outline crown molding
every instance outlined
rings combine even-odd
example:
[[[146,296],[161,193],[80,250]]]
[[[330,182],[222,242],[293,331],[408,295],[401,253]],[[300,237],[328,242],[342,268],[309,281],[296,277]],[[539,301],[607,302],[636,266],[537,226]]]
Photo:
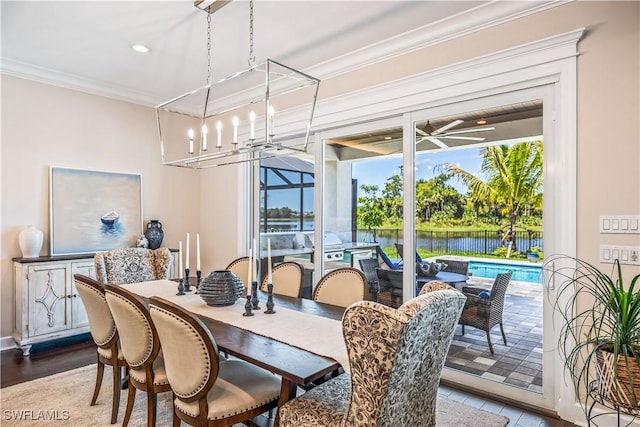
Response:
[[[492,1],[445,19],[368,46],[311,67],[302,71],[324,80],[427,47],[435,45],[504,23],[569,3],[576,0],[548,0],[544,1]],[[166,100],[152,94],[140,92],[128,88],[88,79],[74,74],[64,73],[18,61],[2,58],[2,74],[23,78],[65,88],[142,105],[153,107]]]

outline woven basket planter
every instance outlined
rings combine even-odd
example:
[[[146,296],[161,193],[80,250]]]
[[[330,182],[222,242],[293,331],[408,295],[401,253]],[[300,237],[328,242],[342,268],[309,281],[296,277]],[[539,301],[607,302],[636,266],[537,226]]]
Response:
[[[613,353],[606,351],[598,350],[596,355],[597,359],[597,371],[600,383],[600,395],[606,401],[610,402],[624,411],[629,412],[637,412],[640,407],[640,365],[631,357],[628,358],[623,355],[619,355],[617,366],[614,367],[614,357]]]

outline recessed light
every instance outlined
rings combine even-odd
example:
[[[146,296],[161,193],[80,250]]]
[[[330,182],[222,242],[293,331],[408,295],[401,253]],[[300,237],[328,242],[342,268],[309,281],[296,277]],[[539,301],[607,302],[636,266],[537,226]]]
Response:
[[[476,121],[477,125],[483,125],[487,123],[487,121],[483,119],[480,119]]]
[[[148,53],[152,50],[150,48],[145,45],[136,43],[137,44],[134,44],[130,45],[130,48],[135,51],[141,53]]]

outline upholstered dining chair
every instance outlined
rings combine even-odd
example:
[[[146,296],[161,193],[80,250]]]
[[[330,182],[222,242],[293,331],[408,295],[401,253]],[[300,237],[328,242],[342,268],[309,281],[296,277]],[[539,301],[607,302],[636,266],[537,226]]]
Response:
[[[162,298],[154,297],[150,301],[150,314],[156,326],[163,349],[168,377],[174,395],[173,426],[179,426],[181,420],[190,425],[205,426],[228,426],[242,422],[249,425],[255,425],[249,419],[277,407],[281,385],[281,377],[254,365],[238,359],[220,360],[216,342],[212,334],[198,318],[180,307]]]
[[[95,405],[101,387],[105,365],[111,366],[113,373],[113,391],[111,415],[111,424],[116,424],[118,415],[122,374],[122,367],[126,367],[126,362],[122,353],[119,348],[119,340],[117,328],[105,297],[105,290],[102,284],[84,275],[74,274],[75,286],[86,310],[91,335],[97,347],[97,374],[95,386],[90,406]]]
[[[248,276],[249,261],[249,257],[239,257],[230,262],[225,269],[231,271],[240,278],[245,286],[245,291],[247,291],[252,284],[247,284]],[[258,264],[256,259],[256,269]]]
[[[374,302],[364,301],[352,305],[345,311],[342,322],[343,334],[349,357],[350,374],[343,374],[316,387],[283,405],[279,410],[281,427],[319,426],[324,427],[387,426],[435,426],[437,390],[441,373],[458,318],[464,305],[465,297],[455,290],[441,290],[427,293],[410,300],[399,308],[395,309]]]
[[[489,348],[491,354],[495,354],[491,340],[490,331],[494,326],[499,325],[504,344],[507,345],[503,324],[503,311],[505,295],[512,276],[512,270],[506,273],[498,274],[495,279],[490,291],[484,288],[467,286],[462,288],[462,293],[468,298],[459,321],[462,326],[462,333],[464,336],[465,326],[471,326],[485,331]]]
[[[364,259],[359,259],[359,265],[367,280],[368,286],[368,299],[377,302],[379,301],[379,296],[380,286],[378,278],[377,271],[376,271],[379,267],[379,261],[374,258],[368,258]]]
[[[145,305],[135,295],[119,286],[107,284],[106,289],[106,299],[120,333],[121,349],[129,368],[129,381],[127,403],[123,427],[127,426],[131,416],[135,400],[137,390],[145,391],[147,399],[147,426],[155,426],[157,398],[158,393],[171,391],[165,370],[163,357],[157,333],[149,312]]]
[[[291,261],[285,261],[272,267],[273,294],[288,296],[298,298],[302,297],[302,292],[304,277],[304,269],[301,264]],[[262,291],[267,292],[268,279],[268,275],[265,275],[260,288]]]
[[[169,279],[172,257],[169,249],[164,247],[153,250],[142,248],[121,248],[95,254],[94,259],[96,270],[96,277],[99,282],[113,284],[124,284],[147,281],[165,279]]]
[[[365,275],[358,269],[350,267],[343,267],[331,271],[327,273],[321,278],[313,292],[312,299],[315,301],[343,307],[347,307],[355,302],[364,300],[365,293],[365,289],[367,282]]]

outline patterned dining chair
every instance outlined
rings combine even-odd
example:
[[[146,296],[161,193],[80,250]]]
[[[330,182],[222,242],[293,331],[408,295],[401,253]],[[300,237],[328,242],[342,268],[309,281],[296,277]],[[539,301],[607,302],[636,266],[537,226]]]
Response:
[[[123,426],[127,426],[131,416],[136,396],[136,391],[140,390],[146,393],[147,401],[147,426],[152,427],[156,425],[156,416],[157,394],[159,393],[171,391],[164,365],[163,355],[155,326],[145,305],[140,301],[136,295],[119,286],[106,284],[106,299],[120,333],[121,349],[129,368],[129,378],[127,404]]]
[[[150,301],[150,314],[155,324],[163,348],[168,377],[174,395],[173,426],[179,426],[181,420],[190,425],[205,426],[229,426],[244,422],[251,426],[250,419],[275,408],[278,402],[281,386],[281,377],[252,364],[238,359],[221,360],[215,339],[207,327],[195,316],[178,306],[162,298],[154,297]]]
[[[172,257],[169,249],[164,247],[153,250],[144,248],[121,248],[94,254],[94,260],[96,271],[96,277],[99,282],[111,284],[126,284],[154,280],[169,279]]]
[[[512,276],[512,271],[497,275],[490,290],[484,288],[467,286],[462,288],[462,293],[468,298],[459,321],[462,326],[462,333],[464,336],[465,326],[471,326],[485,331],[490,352],[493,356],[494,351],[490,335],[490,331],[494,326],[499,325],[504,344],[507,345],[506,336],[504,332],[503,321],[503,311],[505,295]]]
[[[297,298],[301,298],[304,278],[304,269],[302,265],[296,262],[290,261],[286,261],[273,266],[272,271],[273,293],[277,295],[283,295]],[[265,275],[260,288],[262,291],[267,292],[268,279],[268,275]]]
[[[118,331],[105,297],[105,290],[102,284],[84,275],[74,274],[75,286],[85,308],[88,318],[90,333],[97,347],[97,374],[95,386],[90,406],[95,405],[101,387],[105,365],[111,366],[113,373],[113,383],[111,418],[111,424],[117,423],[120,395],[120,386],[122,377],[121,368],[128,366],[119,347],[119,340]]]
[[[465,297],[455,290],[441,290],[427,293],[410,300],[397,309],[372,302],[364,301],[353,304],[345,311],[342,322],[343,335],[349,356],[350,372],[329,380],[283,405],[279,410],[281,427],[296,427],[415,426],[428,427],[435,426],[437,391],[441,373],[459,316],[464,305]]]
[[[364,300],[365,293],[365,289],[367,282],[365,275],[358,269],[350,267],[344,267],[330,271],[321,278],[313,292],[312,300],[319,302],[343,307],[347,307],[355,302]]]

